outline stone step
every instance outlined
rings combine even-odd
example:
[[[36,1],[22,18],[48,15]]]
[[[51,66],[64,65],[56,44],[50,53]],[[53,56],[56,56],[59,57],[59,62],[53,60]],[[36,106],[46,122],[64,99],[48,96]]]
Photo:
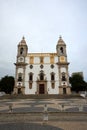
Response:
[[[84,98],[82,97],[81,96],[77,94],[75,95],[52,95],[54,94],[50,95],[43,94],[39,95],[24,95],[21,94],[17,95],[5,95],[0,97],[0,99],[65,99],[78,98]]]

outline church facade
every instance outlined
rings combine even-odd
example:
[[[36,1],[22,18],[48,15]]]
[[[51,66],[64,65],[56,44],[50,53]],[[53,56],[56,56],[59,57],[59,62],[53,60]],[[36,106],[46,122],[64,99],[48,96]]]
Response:
[[[66,44],[65,43],[62,38],[63,37],[59,37],[59,39],[56,46],[56,52],[52,53],[28,53],[28,47],[24,37],[23,37],[19,44],[18,45],[17,56],[15,65],[16,69],[15,74],[15,79],[14,94],[19,94],[21,93],[25,95],[36,94],[36,95],[43,94],[71,94],[71,90],[69,84],[69,80],[68,67],[69,63],[67,60]]]

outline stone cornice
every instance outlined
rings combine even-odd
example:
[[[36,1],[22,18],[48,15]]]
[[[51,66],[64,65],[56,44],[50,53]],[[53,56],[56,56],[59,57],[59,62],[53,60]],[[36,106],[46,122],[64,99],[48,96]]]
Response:
[[[67,62],[58,62],[57,65],[69,65],[71,63]]]
[[[18,63],[14,63],[14,65],[19,66],[26,66],[27,64],[28,63],[19,62],[21,63],[16,62]]]

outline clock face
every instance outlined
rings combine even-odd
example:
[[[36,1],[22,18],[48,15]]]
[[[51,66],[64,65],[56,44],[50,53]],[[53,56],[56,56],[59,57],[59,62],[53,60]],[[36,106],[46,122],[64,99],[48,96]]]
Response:
[[[24,62],[24,57],[19,57],[18,60],[18,62]]]
[[[65,57],[63,56],[60,57],[60,62],[65,62]]]

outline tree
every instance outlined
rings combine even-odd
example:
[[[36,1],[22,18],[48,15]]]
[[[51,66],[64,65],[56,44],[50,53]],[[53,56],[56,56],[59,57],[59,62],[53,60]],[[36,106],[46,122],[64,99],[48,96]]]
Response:
[[[10,76],[7,76],[3,77],[0,81],[0,91],[4,91],[5,93],[10,94],[12,93],[14,86],[14,77]]]
[[[72,88],[71,86],[71,90],[77,92],[78,93],[80,91],[86,91],[87,89],[87,84],[83,79],[83,77],[79,74],[74,74],[73,76],[69,78]]]

